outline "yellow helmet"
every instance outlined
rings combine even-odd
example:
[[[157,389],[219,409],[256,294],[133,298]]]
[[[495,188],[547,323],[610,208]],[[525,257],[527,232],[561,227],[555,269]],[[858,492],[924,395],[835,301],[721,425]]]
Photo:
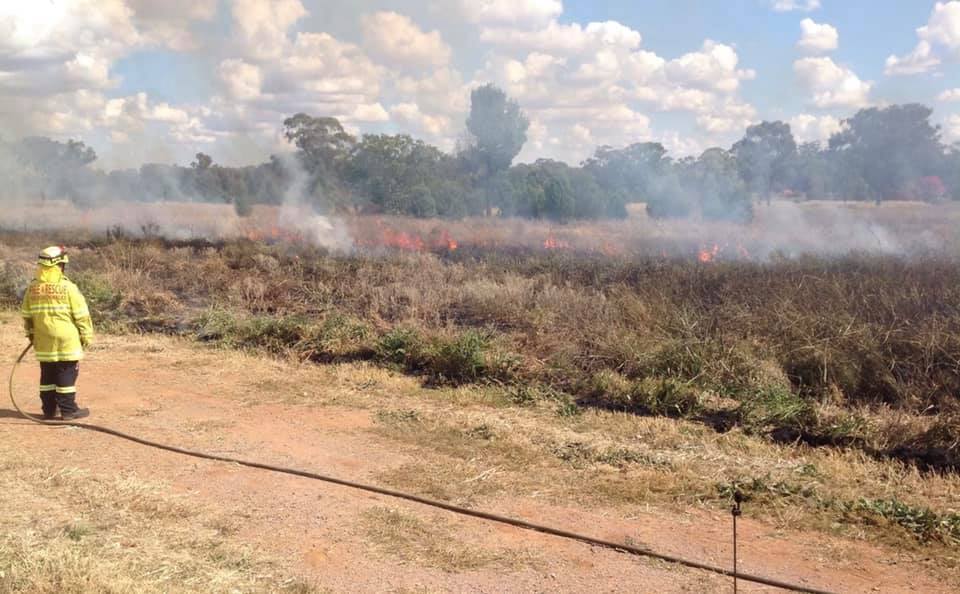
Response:
[[[38,264],[48,267],[69,263],[69,259],[65,247],[61,246],[52,246],[42,250],[38,258]]]

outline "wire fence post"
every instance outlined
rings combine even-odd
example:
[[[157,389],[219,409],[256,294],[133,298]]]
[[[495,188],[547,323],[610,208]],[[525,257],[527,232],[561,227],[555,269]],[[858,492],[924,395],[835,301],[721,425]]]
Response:
[[[741,505],[743,498],[742,494],[738,490],[734,490],[734,504],[731,511],[733,526],[733,593],[737,594],[738,590],[738,561],[737,538],[737,519],[742,514]]]

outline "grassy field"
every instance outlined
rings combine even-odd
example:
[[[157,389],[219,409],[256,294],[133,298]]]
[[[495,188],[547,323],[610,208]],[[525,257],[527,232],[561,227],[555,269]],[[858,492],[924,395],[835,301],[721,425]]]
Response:
[[[431,384],[486,383],[509,389],[518,405],[545,399],[573,415],[584,405],[697,420],[721,432],[734,427],[778,441],[858,448],[874,456],[899,458],[924,467],[954,469],[960,464],[957,393],[960,389],[960,262],[948,250],[896,255],[862,253],[789,257],[775,251],[762,260],[747,256],[760,243],[744,241],[741,255],[727,248],[681,248],[679,238],[667,254],[644,252],[642,241],[627,253],[605,253],[574,237],[617,237],[617,227],[650,224],[636,221],[566,228],[549,236],[555,243],[539,246],[526,238],[538,234],[529,228],[514,242],[493,238],[495,227],[474,228],[475,241],[451,245],[425,227],[436,222],[375,219],[352,223],[385,234],[387,244],[399,235],[436,239],[415,249],[361,246],[346,254],[332,253],[292,234],[258,242],[247,239],[204,241],[130,237],[116,230],[104,235],[9,233],[3,236],[2,296],[11,306],[31,273],[31,251],[58,236],[75,247],[71,274],[90,299],[99,325],[117,331],[154,331],[187,334],[202,340],[320,362],[369,360],[418,375]],[[899,213],[905,230],[926,220],[902,205],[886,205]],[[949,233],[930,221],[940,244],[949,245]],[[497,233],[527,224],[507,221]],[[873,219],[894,216],[873,207]]]
[[[899,204],[874,206],[817,204],[760,206],[756,223],[747,227],[649,221],[637,213],[628,221],[562,226],[516,221],[441,222],[383,218],[339,220],[335,250],[298,227],[279,225],[281,214],[265,210],[242,228],[227,220],[224,233],[170,235],[160,223],[47,231],[8,230],[0,234],[0,301],[11,309],[31,274],[36,247],[61,241],[72,248],[71,276],[86,294],[100,330],[119,335],[153,333],[176,335],[210,345],[299,361],[364,366],[408,375],[427,388],[432,402],[406,398],[384,407],[359,394],[350,405],[371,408],[377,437],[399,449],[418,452],[420,462],[385,471],[377,478],[383,483],[452,501],[474,503],[497,494],[546,493],[551,501],[581,505],[725,506],[735,488],[749,494],[753,508],[778,526],[867,538],[933,557],[940,568],[956,567],[960,533],[956,472],[960,465],[960,261],[957,208]],[[510,566],[517,560],[496,551],[425,545],[423,521],[388,508],[375,508],[362,516],[365,535],[386,547],[443,567]],[[235,550],[200,568],[208,577],[230,568]],[[217,209],[185,207],[180,217],[216,218]],[[7,542],[8,551],[27,550],[31,542]],[[511,422],[488,410],[514,410]],[[55,591],[56,582],[37,582],[39,590]],[[227,580],[242,585],[246,573]],[[24,566],[24,575],[43,575]]]

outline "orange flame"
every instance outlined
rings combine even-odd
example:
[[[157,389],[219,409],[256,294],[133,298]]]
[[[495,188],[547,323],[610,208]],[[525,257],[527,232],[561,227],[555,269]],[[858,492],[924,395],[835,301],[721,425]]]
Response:
[[[570,244],[563,240],[557,239],[551,234],[549,234],[543,243],[544,249],[551,250],[570,249]]]
[[[446,229],[438,233],[434,232],[425,237],[415,233],[394,229],[377,220],[376,226],[379,232],[373,236],[357,237],[354,242],[356,246],[370,248],[384,248],[405,251],[418,252],[444,250],[452,252],[458,249],[459,244]]]
[[[714,244],[711,248],[703,247],[699,250],[698,255],[698,260],[702,263],[709,263],[714,261],[720,252],[720,245]]]

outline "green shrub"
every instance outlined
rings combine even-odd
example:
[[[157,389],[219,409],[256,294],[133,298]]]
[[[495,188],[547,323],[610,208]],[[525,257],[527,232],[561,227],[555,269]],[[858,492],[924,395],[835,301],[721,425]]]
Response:
[[[375,346],[375,352],[378,359],[391,364],[405,366],[411,369],[415,369],[421,366],[425,349],[424,342],[419,333],[412,329],[399,327],[391,330],[380,337]]]
[[[431,346],[429,357],[430,371],[441,380],[457,383],[474,382],[486,376],[489,369],[487,358],[487,354],[490,344],[490,335],[474,330],[469,330],[450,339],[442,338],[437,338]]]
[[[306,320],[298,316],[276,317],[264,316],[242,317],[224,309],[216,309],[206,312],[198,321],[198,339],[218,341],[226,346],[241,348],[261,348],[273,353],[286,352],[299,343],[309,332]]]
[[[895,498],[877,500],[863,499],[843,505],[844,510],[849,512],[876,516],[895,523],[906,529],[922,542],[936,541],[949,545],[960,545],[960,513],[950,512],[941,514],[924,507],[911,506]]]
[[[491,333],[470,329],[451,337],[438,335],[431,340],[422,355],[422,369],[440,383],[458,384],[475,382],[485,380],[512,381],[518,364],[518,358],[511,353],[502,351],[494,347]]]
[[[83,295],[94,318],[102,318],[115,316],[115,311],[121,301],[122,296],[120,292],[115,290],[106,278],[94,272],[83,271],[70,275],[71,280],[75,283]]]
[[[685,382],[672,377],[649,376],[638,381],[632,381],[611,370],[603,370],[594,374],[588,385],[588,394],[594,403],[610,408],[650,415],[662,415],[678,417],[691,416],[703,410],[698,389],[689,382]]]
[[[634,384],[631,394],[631,401],[633,405],[633,410],[646,414],[679,417],[686,417],[700,412],[702,408],[700,396],[697,389],[687,383],[671,378],[648,378]]]
[[[321,324],[309,327],[305,336],[297,343],[293,345],[302,359],[320,360],[368,358],[374,354],[374,345],[370,344],[372,333],[370,327],[361,320],[337,313],[333,313],[325,317]]]
[[[761,433],[781,430],[798,435],[816,425],[816,416],[813,406],[801,397],[788,389],[777,386],[772,386],[753,393],[742,400],[739,411],[740,422],[750,431]]]

